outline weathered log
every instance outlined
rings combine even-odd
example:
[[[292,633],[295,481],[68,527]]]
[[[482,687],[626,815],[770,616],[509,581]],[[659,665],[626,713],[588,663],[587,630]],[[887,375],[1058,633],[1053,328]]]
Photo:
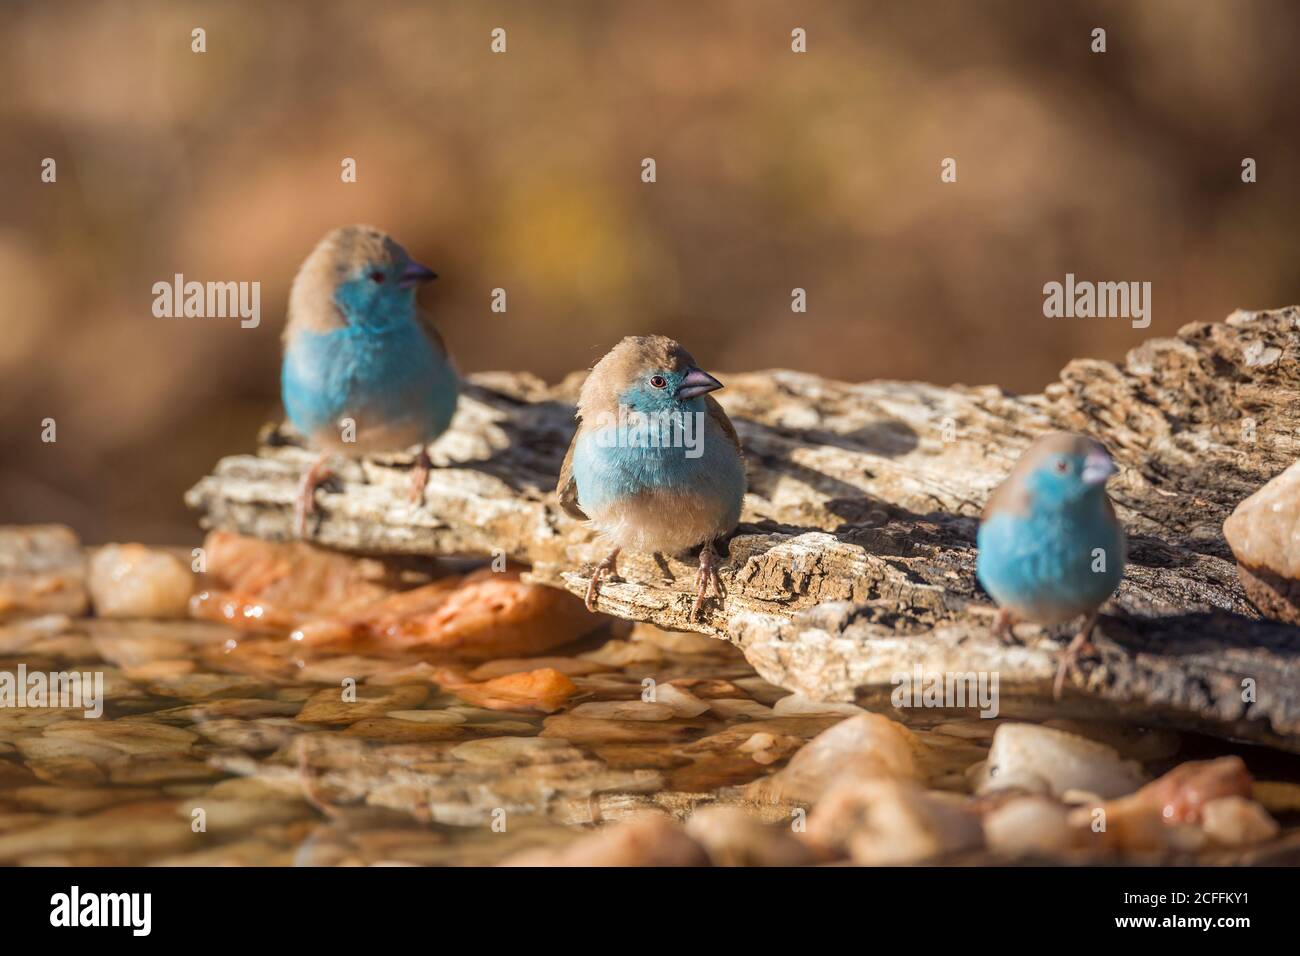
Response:
[[[725,601],[710,601],[698,623],[688,621],[695,562],[688,556],[626,555],[619,565],[624,580],[602,587],[600,610],[671,629],[703,631],[735,642],[764,678],[813,697],[878,704],[888,699],[896,672],[998,672],[1003,716],[1123,716],[1300,750],[1300,629],[1261,619],[1243,593],[1220,527],[1234,505],[1300,456],[1300,311],[1294,307],[1185,326],[1175,338],[1148,340],[1119,364],[1092,360],[1073,361],[1042,395],[1014,396],[993,387],[943,387],[904,382],[841,383],[787,370],[727,376],[720,397],[745,446],[750,486],[742,525],[728,546]],[[366,553],[509,556],[532,565],[534,579],[581,593],[600,547],[592,530],[561,512],[551,491],[573,428],[573,403],[581,373],[551,388],[527,374],[490,373],[473,376],[452,429],[431,449],[437,464],[422,508],[407,502],[409,454],[345,463],[337,485],[320,493],[321,517],[312,534],[321,545]],[[1130,567],[1096,639],[1097,656],[1085,663],[1060,702],[1052,702],[1049,688],[1065,643],[1061,636],[1023,625],[1009,644],[990,635],[990,604],[973,577],[978,510],[1022,450],[1043,431],[1060,428],[1090,433],[1108,445],[1121,469],[1110,490],[1130,536]],[[268,428],[257,455],[226,458],[186,495],[206,525],[272,538],[289,537],[296,480],[310,456],[284,428]]]

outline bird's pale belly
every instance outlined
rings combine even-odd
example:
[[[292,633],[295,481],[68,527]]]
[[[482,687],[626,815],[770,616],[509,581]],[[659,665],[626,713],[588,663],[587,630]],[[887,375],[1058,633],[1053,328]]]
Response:
[[[310,435],[312,445],[320,450],[352,455],[367,455],[400,450],[427,443],[432,437],[431,420],[427,418],[398,421],[367,421],[367,416],[360,414],[355,417],[344,416],[339,427],[321,429]]]
[[[592,523],[616,547],[651,553],[676,554],[726,534],[729,530],[730,509],[724,503],[695,494],[653,491],[645,491],[607,504],[589,514]]]

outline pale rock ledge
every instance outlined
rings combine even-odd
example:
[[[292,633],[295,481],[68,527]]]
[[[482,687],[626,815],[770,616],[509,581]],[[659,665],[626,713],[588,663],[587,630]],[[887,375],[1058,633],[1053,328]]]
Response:
[[[604,585],[599,608],[610,615],[723,637],[738,645],[763,677],[810,697],[888,707],[893,673],[997,671],[1003,717],[1113,717],[1186,728],[1300,751],[1300,628],[1262,619],[1243,593],[1221,526],[1235,505],[1300,458],[1300,310],[1294,307],[1185,326],[1174,338],[1147,340],[1121,363],[1074,360],[1042,395],[1013,396],[993,387],[951,387],[888,381],[848,384],[785,370],[721,376],[728,387],[718,393],[745,445],[750,483],[743,524],[731,542],[723,573],[728,599],[709,602],[698,624],[688,622],[694,561],[683,557],[628,555],[619,563],[624,582]],[[533,566],[533,579],[583,593],[588,565],[603,554],[590,529],[561,512],[551,491],[570,437],[579,373],[552,387],[527,374],[487,373],[473,376],[451,431],[432,448],[436,463],[423,508],[407,503],[409,455],[347,463],[333,487],[317,493],[322,513],[314,532],[318,544],[352,551],[400,555],[506,555]],[[973,578],[979,508],[1033,438],[1052,428],[1088,432],[1106,443],[1121,468],[1110,491],[1130,536],[1130,566],[1095,640],[1098,650],[1055,703],[1049,689],[1065,640],[1025,624],[1008,645],[990,635],[991,607]],[[296,480],[310,457],[283,428],[268,428],[257,454],[226,457],[186,495],[205,525],[275,539],[289,537]]]

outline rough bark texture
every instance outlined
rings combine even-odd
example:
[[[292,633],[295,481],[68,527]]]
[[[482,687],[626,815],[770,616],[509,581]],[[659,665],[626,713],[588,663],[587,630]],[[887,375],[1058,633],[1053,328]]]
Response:
[[[1174,338],[1150,340],[1131,352],[1124,364],[1078,359],[1042,395],[1012,396],[999,390],[883,381],[849,385],[787,370],[727,376],[718,397],[735,423],[746,451],[751,494],[723,572],[728,598],[709,602],[699,623],[688,622],[695,563],[691,556],[626,555],[619,565],[624,581],[603,586],[600,610],[670,629],[696,630],[732,640],[766,679],[815,698],[887,702],[896,672],[998,671],[1003,716],[1124,716],[1300,750],[1300,629],[1262,619],[1245,597],[1220,526],[1235,505],[1300,456],[1300,310],[1289,308],[1187,326]],[[436,463],[423,508],[407,503],[409,454],[346,463],[334,488],[318,493],[322,514],[312,534],[321,545],[373,553],[507,555],[532,565],[534,578],[581,593],[601,547],[590,528],[562,513],[551,492],[572,432],[572,404],[581,374],[551,388],[527,374],[474,375],[452,430],[432,448]],[[1025,624],[1007,644],[990,635],[991,606],[973,578],[978,511],[1022,450],[1040,434],[1054,428],[1088,432],[1108,445],[1121,469],[1110,490],[1130,536],[1130,564],[1120,591],[1096,638],[1097,654],[1082,665],[1059,704],[1049,694],[1065,638]],[[226,458],[186,496],[208,525],[276,539],[289,536],[296,480],[310,457],[284,429],[271,428],[257,455]]]

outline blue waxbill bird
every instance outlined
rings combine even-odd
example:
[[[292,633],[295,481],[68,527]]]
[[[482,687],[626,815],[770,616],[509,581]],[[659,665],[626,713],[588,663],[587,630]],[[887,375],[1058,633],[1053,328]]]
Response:
[[[412,498],[421,502],[430,466],[426,445],[447,428],[456,407],[460,381],[441,338],[415,301],[416,288],[436,274],[413,260],[397,242],[373,226],[355,225],[338,228],[324,237],[300,267],[290,292],[287,323],[283,336],[282,399],[289,420],[320,454],[302,478],[295,509],[295,529],[300,538],[306,535],[308,516],[315,511],[314,489],[327,477],[325,465],[331,454],[361,455],[420,446],[413,477]]]
[[[1006,480],[995,490],[984,510],[978,534],[977,577],[1001,608],[994,630],[1003,635],[1017,618],[1052,626],[1083,616],[1084,622],[1064,653],[1054,684],[1054,695],[1060,696],[1068,670],[1087,647],[1101,605],[1118,589],[1125,563],[1125,535],[1104,487],[1116,468],[1103,445],[1087,436],[1056,432],[1039,438],[1021,457]]]
[[[623,548],[649,553],[677,554],[700,545],[699,566],[690,618],[696,621],[709,589],[720,599],[724,597],[714,543],[736,528],[747,483],[738,435],[723,409],[709,393],[723,386],[717,379],[700,369],[691,355],[676,341],[660,335],[626,337],[596,364],[581,389],[577,412],[579,426],[562,466],[557,492],[565,512],[593,523],[614,550],[592,573],[586,598],[588,608],[595,611],[602,575],[617,575],[617,556]]]

